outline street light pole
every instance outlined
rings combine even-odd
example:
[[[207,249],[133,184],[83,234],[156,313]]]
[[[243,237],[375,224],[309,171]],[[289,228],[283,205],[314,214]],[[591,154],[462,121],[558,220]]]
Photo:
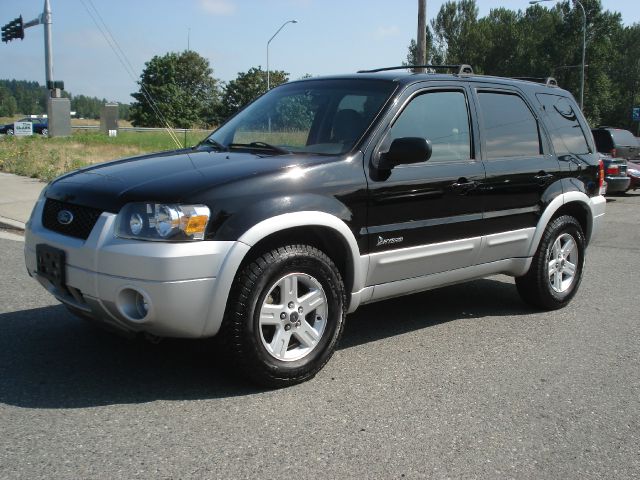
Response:
[[[270,79],[269,58],[269,47],[271,42],[286,25],[290,23],[298,23],[297,20],[289,20],[282,24],[280,27],[268,41],[267,44],[267,90],[271,89],[270,88]]]
[[[52,15],[49,0],[45,0],[43,13],[42,17],[44,26],[45,60],[46,82],[47,89],[48,87],[53,93],[54,89],[52,84],[54,79],[53,74],[52,47],[52,34],[51,30],[52,20]]]
[[[573,0],[574,4],[579,5],[582,11],[583,15],[583,36],[582,57],[581,80],[580,103],[580,108],[583,109],[584,101],[584,84],[585,66],[586,44],[586,12],[582,3],[578,0]],[[544,2],[553,1],[558,1],[556,0],[532,0],[528,3],[532,5]]]

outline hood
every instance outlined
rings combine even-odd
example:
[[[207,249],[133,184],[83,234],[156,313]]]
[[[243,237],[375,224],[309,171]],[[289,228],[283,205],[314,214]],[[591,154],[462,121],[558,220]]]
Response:
[[[83,168],[62,176],[52,182],[47,189],[46,196],[57,200],[95,208],[116,213],[126,203],[137,201],[153,201],[170,203],[189,202],[190,197],[217,186],[252,176],[266,175],[293,166],[304,166],[333,161],[335,157],[316,155],[266,155],[240,151],[234,152],[223,152],[199,149],[186,149],[133,157]]]

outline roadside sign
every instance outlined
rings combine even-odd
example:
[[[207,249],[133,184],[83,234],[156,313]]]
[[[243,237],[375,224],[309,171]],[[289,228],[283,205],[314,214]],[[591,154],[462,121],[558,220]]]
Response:
[[[33,135],[33,124],[30,122],[14,122],[14,136],[29,136]]]
[[[632,120],[635,121],[640,121],[640,107],[634,107],[632,110]]]

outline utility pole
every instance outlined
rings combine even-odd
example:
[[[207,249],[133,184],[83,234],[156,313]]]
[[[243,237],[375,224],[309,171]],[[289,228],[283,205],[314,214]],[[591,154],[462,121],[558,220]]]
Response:
[[[42,22],[44,25],[44,36],[45,58],[46,82],[47,88],[53,90],[51,83],[53,80],[52,44],[52,34],[51,30],[52,20],[52,14],[49,0],[45,0]]]
[[[70,102],[68,98],[63,98],[61,92],[64,88],[63,82],[58,82],[54,80],[53,71],[52,36],[52,14],[49,0],[45,0],[44,5],[44,10],[41,18],[41,22],[44,26],[45,64],[46,76],[46,85],[49,90],[50,94],[47,99],[48,133],[50,137],[71,135],[70,112]]]
[[[417,64],[424,65],[427,63],[426,58],[426,6],[426,0],[418,0],[418,16],[417,39]],[[416,69],[418,73],[425,73],[424,67],[419,69]]]

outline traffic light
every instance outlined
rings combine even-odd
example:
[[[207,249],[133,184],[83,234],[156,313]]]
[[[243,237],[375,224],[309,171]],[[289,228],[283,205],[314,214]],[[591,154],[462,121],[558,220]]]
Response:
[[[2,42],[8,43],[10,41],[16,39],[24,39],[24,26],[22,16],[20,16],[7,24],[1,28],[2,34]]]

